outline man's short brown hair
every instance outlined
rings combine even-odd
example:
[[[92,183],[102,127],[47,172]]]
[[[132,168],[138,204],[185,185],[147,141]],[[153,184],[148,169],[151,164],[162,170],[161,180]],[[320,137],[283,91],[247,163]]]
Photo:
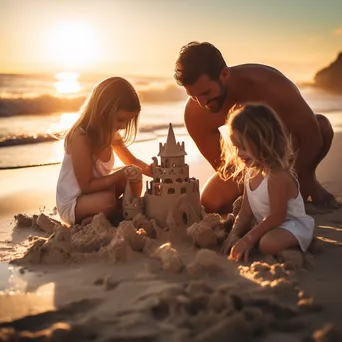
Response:
[[[220,51],[213,45],[207,42],[200,43],[195,41],[189,43],[181,48],[180,53],[175,65],[175,72],[174,77],[179,85],[184,86],[194,84],[199,77],[206,74],[213,80],[218,79],[222,69],[227,66]]]

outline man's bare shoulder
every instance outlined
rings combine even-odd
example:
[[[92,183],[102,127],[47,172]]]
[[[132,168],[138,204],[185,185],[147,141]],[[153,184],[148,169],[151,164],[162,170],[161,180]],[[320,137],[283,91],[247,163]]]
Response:
[[[259,64],[244,64],[233,67],[233,73],[235,73],[235,85],[238,90],[238,99],[242,102],[263,102],[269,105],[277,111],[279,104],[282,105],[290,99],[293,100],[300,97],[300,92],[293,82],[278,70],[270,66]]]
[[[258,85],[263,84],[263,86],[272,85],[273,88],[276,83],[279,86],[288,86],[292,87],[294,84],[287,76],[277,69],[271,66],[262,64],[241,64],[243,65],[238,65],[231,68],[233,72],[238,76],[237,79],[244,80],[246,84],[254,84]]]
[[[249,63],[245,64],[242,64],[231,67],[231,69],[235,72],[245,72],[249,74],[259,74],[259,73],[272,75],[280,77],[285,77],[286,79],[286,76],[277,69],[271,66],[263,64],[253,63]]]

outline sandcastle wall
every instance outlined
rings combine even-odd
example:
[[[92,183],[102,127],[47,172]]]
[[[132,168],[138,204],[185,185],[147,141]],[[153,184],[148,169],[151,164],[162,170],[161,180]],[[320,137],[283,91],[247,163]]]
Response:
[[[167,179],[171,179],[173,183],[174,182],[178,179],[185,179],[189,178],[189,165],[185,164],[184,166],[178,167],[177,168],[173,167],[165,168],[157,166],[153,172],[153,178],[162,180]]]
[[[187,202],[192,206],[196,213],[200,218],[201,214],[201,210],[200,197],[198,192],[193,192],[187,193],[180,189],[175,189],[175,193],[167,193],[171,189],[176,188],[172,183],[169,187],[162,188],[164,192],[165,190],[167,194],[162,196],[146,193],[144,197],[145,206],[145,216],[150,219],[155,219],[158,225],[162,227],[166,226],[166,220],[169,213],[172,208],[182,194],[186,194]],[[188,185],[193,186],[189,182]]]
[[[138,213],[143,213],[143,206],[144,206],[143,202],[143,198],[133,198],[129,201],[127,201],[127,200],[123,202],[123,215],[125,220],[130,220],[134,218],[137,214]]]

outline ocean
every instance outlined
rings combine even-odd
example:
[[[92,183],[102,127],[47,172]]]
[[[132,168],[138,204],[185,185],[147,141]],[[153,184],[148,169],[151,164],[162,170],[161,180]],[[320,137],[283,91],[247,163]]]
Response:
[[[65,73],[53,75],[18,75],[0,74],[0,169],[16,168],[59,163],[63,157],[63,134],[77,118],[77,110],[96,83],[106,77],[106,75],[79,75],[75,73]],[[166,134],[169,122],[171,122],[176,130],[177,134],[187,134],[183,121],[183,113],[186,96],[185,92],[172,78],[138,77],[125,77],[132,83],[137,90],[142,103],[142,109],[140,117],[140,125],[137,142],[155,139]],[[308,84],[297,85],[303,96],[316,113],[323,113],[332,118],[334,112],[342,111],[342,96],[331,95]]]

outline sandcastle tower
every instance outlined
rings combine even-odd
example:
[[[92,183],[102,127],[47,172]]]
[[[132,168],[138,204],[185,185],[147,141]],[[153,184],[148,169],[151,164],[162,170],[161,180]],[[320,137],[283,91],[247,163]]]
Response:
[[[185,162],[185,158],[186,154],[185,149],[184,142],[181,144],[176,142],[174,131],[170,123],[166,144],[159,143],[159,149],[160,165],[158,165],[158,161],[156,157],[152,158],[153,160],[152,170],[153,180],[146,183],[146,192],[144,198],[144,214],[149,219],[154,218],[159,226],[165,226],[167,217],[170,210],[181,196],[186,197],[186,201],[194,210],[200,218],[201,210],[199,188],[199,180],[194,178],[189,178],[189,166]]]
[[[152,172],[153,181],[146,181],[146,191],[143,198],[135,198],[132,194],[131,188],[128,182],[123,198],[123,214],[125,219],[131,219],[139,213],[143,214],[149,219],[154,219],[159,226],[164,227],[169,213],[177,203],[180,198],[190,206],[192,211],[196,216],[201,217],[201,209],[199,187],[199,180],[195,178],[189,178],[189,166],[185,162],[186,153],[184,143],[177,143],[172,126],[170,123],[166,144],[159,143],[159,150],[160,164],[159,166],[157,157],[153,157]]]

